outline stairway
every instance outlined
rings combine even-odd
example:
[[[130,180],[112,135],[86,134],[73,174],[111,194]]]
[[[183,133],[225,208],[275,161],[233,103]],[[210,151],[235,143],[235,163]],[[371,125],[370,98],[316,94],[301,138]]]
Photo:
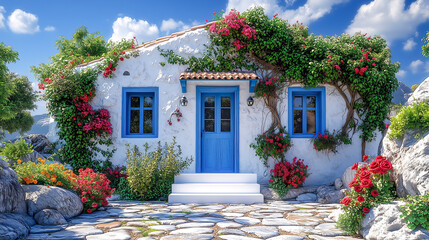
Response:
[[[168,203],[205,203],[242,204],[264,203],[264,198],[260,191],[260,186],[257,182],[257,175],[249,173],[192,173],[190,174],[181,174],[175,177],[175,182],[172,186],[172,192],[168,198]]]

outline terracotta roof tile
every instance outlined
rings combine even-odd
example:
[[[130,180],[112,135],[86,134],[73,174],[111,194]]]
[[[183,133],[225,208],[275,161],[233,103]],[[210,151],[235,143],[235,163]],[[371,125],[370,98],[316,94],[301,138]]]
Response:
[[[261,79],[258,75],[253,72],[182,72],[179,77],[180,80],[191,79],[200,79],[219,80],[227,80],[248,79]]]

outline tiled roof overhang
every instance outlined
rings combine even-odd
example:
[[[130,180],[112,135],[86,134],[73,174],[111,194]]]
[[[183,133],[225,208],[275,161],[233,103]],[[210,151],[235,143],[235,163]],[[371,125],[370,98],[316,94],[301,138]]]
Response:
[[[187,87],[187,81],[197,81],[206,80],[211,81],[216,80],[243,81],[249,81],[249,92],[254,92],[254,88],[257,82],[260,78],[256,73],[252,72],[182,72],[179,77],[181,84],[183,93],[187,92],[186,85]]]

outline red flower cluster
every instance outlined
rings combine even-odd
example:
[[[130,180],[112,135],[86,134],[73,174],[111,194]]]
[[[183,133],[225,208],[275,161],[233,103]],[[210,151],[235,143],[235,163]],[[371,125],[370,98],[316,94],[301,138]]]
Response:
[[[97,117],[93,119],[90,123],[85,123],[84,127],[83,125],[83,130],[87,133],[90,131],[95,131],[99,136],[103,133],[105,132],[110,135],[112,134],[112,125],[109,121],[110,115],[106,115],[109,117],[106,119],[101,117]]]
[[[336,147],[340,144],[340,140],[338,135],[335,134],[335,129],[331,134],[328,130],[324,130],[324,134],[318,133],[316,138],[313,139],[313,148],[318,151],[328,150],[329,151],[333,152],[337,152]],[[315,133],[312,134],[315,135]]]
[[[278,85],[279,82],[277,78],[272,78],[265,80],[261,80],[256,84],[255,89],[256,97],[267,96],[265,95],[270,95],[270,93],[275,92],[278,86]]]
[[[110,181],[104,174],[100,173],[95,173],[92,169],[88,168],[84,170],[82,169],[79,170],[79,174],[77,178],[77,185],[73,188],[79,195],[84,206],[84,211],[90,213],[97,209],[100,205],[108,205],[106,198],[111,196],[115,189],[111,189],[110,185]]]
[[[39,83],[38,86],[39,89],[44,90],[45,88],[43,83]]]
[[[276,178],[281,178],[282,182],[288,186],[297,187],[301,186],[302,184],[308,176],[307,170],[308,166],[304,164],[302,159],[297,159],[295,156],[292,163],[286,162],[280,162],[276,163],[274,169],[270,170],[271,176],[270,183],[275,180],[273,179]]]
[[[359,163],[355,163],[352,168],[352,170],[356,170],[355,176],[353,180],[349,183],[349,187],[353,190],[347,194],[347,196],[339,202],[345,206],[349,206],[351,202],[353,206],[358,208],[358,210],[362,212],[362,216],[369,212],[369,207],[378,199],[376,199],[379,195],[379,191],[380,181],[389,181],[389,177],[385,177],[382,175],[388,174],[392,169],[392,164],[385,159],[387,158],[380,155],[376,157],[376,159],[369,164],[365,163],[359,165]],[[368,155],[364,155],[363,160],[364,162],[368,160]],[[378,182],[378,184],[374,184],[374,182]]]
[[[282,153],[289,144],[288,143],[284,143],[283,138],[284,140],[283,133],[279,133],[278,135],[276,134],[272,134],[265,136],[265,141],[269,143],[271,143],[265,147],[267,152],[271,152],[272,154],[275,152]]]
[[[104,70],[103,76],[106,78],[110,76],[112,74],[114,73],[112,72],[116,71],[116,68],[114,67],[112,67],[112,63],[109,63],[108,67],[106,67],[105,72]]]
[[[210,32],[225,36],[244,36],[248,39],[256,39],[257,33],[254,27],[250,27],[249,25],[245,23],[245,18],[241,17],[239,12],[234,11],[236,10],[231,10],[231,12],[222,19],[218,21],[211,24],[208,30]],[[237,39],[233,42],[237,50],[247,46],[248,44],[241,41]]]

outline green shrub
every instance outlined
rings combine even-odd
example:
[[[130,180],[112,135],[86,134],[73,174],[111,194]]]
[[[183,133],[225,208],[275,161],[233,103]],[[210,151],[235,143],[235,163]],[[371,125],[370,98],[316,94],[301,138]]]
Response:
[[[404,218],[409,228],[413,230],[420,225],[425,229],[429,230],[429,194],[424,195],[410,196],[406,199],[407,204],[400,206],[403,213],[400,218]]]
[[[33,152],[33,147],[31,144],[27,144],[23,138],[21,136],[20,140],[18,140],[14,142],[8,141],[10,142],[5,142],[5,146],[2,150],[0,147],[0,155],[4,155],[6,157],[6,161],[8,161],[10,165],[14,164],[23,156]]]
[[[394,117],[392,117],[391,122],[389,137],[391,139],[397,139],[403,137],[407,130],[416,130],[418,129],[424,132],[429,130],[429,104],[424,102],[414,103],[410,106],[402,108],[398,115]]]
[[[411,86],[411,90],[414,92],[419,86],[419,84],[415,84]]]
[[[139,200],[142,198],[138,195],[131,189],[128,181],[127,178],[120,178],[117,189],[116,188],[115,194],[118,194],[120,200]]]
[[[147,200],[158,199],[161,197],[167,197],[171,190],[171,185],[174,181],[174,177],[189,166],[194,159],[190,158],[183,159],[181,156],[182,152],[180,146],[176,146],[175,138],[174,137],[172,143],[169,144],[165,143],[163,147],[159,141],[156,150],[150,152],[148,143],[144,145],[145,150],[144,152],[140,152],[137,146],[127,149],[128,181],[131,188],[135,192],[143,199]]]

